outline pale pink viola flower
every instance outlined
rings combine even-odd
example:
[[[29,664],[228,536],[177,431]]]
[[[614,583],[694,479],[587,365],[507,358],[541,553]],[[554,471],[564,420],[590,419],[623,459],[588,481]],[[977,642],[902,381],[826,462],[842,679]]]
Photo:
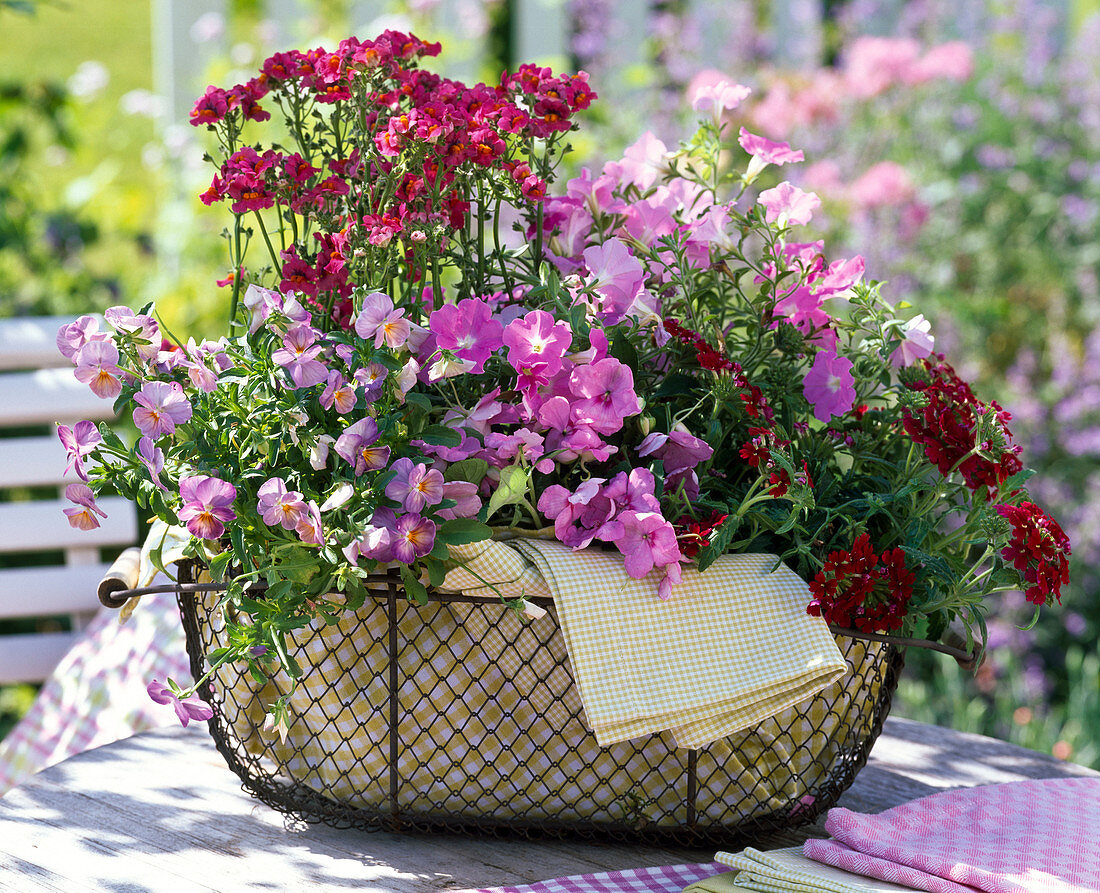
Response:
[[[625,243],[617,238],[610,238],[602,244],[586,249],[583,256],[589,275],[586,282],[602,299],[601,307],[597,314],[606,325],[613,325],[620,322],[643,285],[645,274],[644,268],[640,261],[631,254]]]
[[[214,476],[196,475],[180,478],[180,493],[184,503],[178,513],[180,519],[194,536],[202,539],[217,540],[225,533],[225,523],[235,519],[236,515],[232,508],[232,504],[236,497],[236,489],[230,484]]]
[[[65,492],[65,497],[76,505],[65,508],[63,511],[72,527],[85,531],[97,528],[101,525],[96,515],[106,518],[106,513],[99,508],[95,501],[93,492],[90,487],[85,484],[72,483],[67,486]]]
[[[301,492],[288,490],[285,481],[278,477],[272,477],[259,487],[257,493],[258,497],[257,508],[265,524],[272,527],[280,526],[287,530],[295,530],[307,509]]]
[[[310,500],[299,517],[295,530],[302,542],[307,544],[323,546],[326,540],[322,525],[319,507],[314,500]]]
[[[334,447],[338,455],[353,466],[354,474],[358,476],[370,470],[376,470],[385,466],[388,461],[390,453],[390,447],[375,445],[380,435],[377,423],[372,417],[365,417],[346,428],[336,441]]]
[[[357,401],[356,391],[338,371],[332,370],[328,375],[326,385],[320,397],[320,403],[326,410],[334,407],[339,414],[347,414],[355,408]]]
[[[173,434],[178,425],[186,423],[192,417],[192,407],[179,383],[154,381],[145,383],[140,391],[134,395],[134,402],[138,404],[133,411],[133,421],[143,435],[155,440],[163,436]]]
[[[374,402],[381,393],[389,371],[383,364],[372,363],[364,368],[355,370],[353,377],[356,382],[363,387],[364,398],[369,403]]]
[[[562,369],[562,362],[572,343],[572,329],[566,320],[557,320],[548,311],[533,310],[510,322],[503,334],[503,343],[508,349],[508,361],[517,372],[528,368],[539,367],[550,377]]]
[[[190,721],[205,721],[211,719],[213,715],[212,707],[196,695],[186,698],[182,698],[170,688],[154,679],[147,685],[147,692],[149,696],[155,703],[172,706],[182,726],[186,727]]]
[[[423,518],[418,514],[413,513],[404,515],[397,520],[392,536],[391,545],[394,558],[403,563],[408,564],[430,552],[434,546],[436,526],[432,520]]]
[[[404,309],[395,309],[393,302],[386,293],[374,292],[364,296],[362,308],[355,321],[354,327],[357,334],[362,338],[369,341],[373,337],[375,348],[379,348],[384,344],[394,349],[399,349],[408,341],[410,334],[410,321],[404,317]]]
[[[283,306],[283,297],[278,291],[262,287],[255,284],[249,284],[241,301],[250,314],[249,332],[254,333],[263,325],[274,311],[280,311]]]
[[[308,387],[326,381],[328,374],[328,368],[316,358],[323,351],[323,344],[317,343],[319,331],[307,325],[296,325],[288,330],[284,336],[282,348],[272,353],[272,360],[286,370],[290,376],[295,388]]]
[[[724,111],[736,109],[752,92],[751,88],[737,83],[722,73],[711,69],[697,73],[688,86],[687,99],[694,111],[711,115],[715,123],[719,121]]]
[[[414,358],[410,358],[398,372],[395,381],[397,394],[400,402],[403,402],[404,396],[417,382],[417,377],[421,371],[421,367],[418,361]]]
[[[633,388],[634,382],[630,368],[610,356],[591,364],[574,368],[569,379],[569,390],[577,399],[571,408],[578,422],[591,426],[599,434],[611,434],[621,429],[624,419],[640,412],[641,407]]]
[[[644,577],[654,568],[679,563],[681,556],[674,528],[659,512],[644,512],[624,511],[617,517],[623,528],[622,536],[614,542],[624,557],[624,568],[629,575],[637,579]]]
[[[76,364],[74,375],[78,381],[88,384],[92,391],[98,396],[105,399],[112,399],[118,396],[122,388],[121,377],[123,373],[118,365],[119,355],[118,349],[111,340],[86,342],[73,357]]]
[[[322,504],[320,508],[321,513],[325,513],[341,507],[347,503],[355,495],[355,489],[353,485],[347,482],[338,485]]]
[[[769,223],[776,223],[781,227],[792,225],[804,225],[812,219],[813,213],[821,204],[819,197],[812,193],[807,193],[784,180],[778,186],[760,193],[758,202],[766,208],[765,220]]]
[[[168,488],[162,482],[160,476],[163,470],[165,461],[163,452],[150,437],[141,437],[137,445],[137,454],[139,459],[149,472],[153,482],[158,488],[168,492]]]
[[[851,361],[830,350],[820,350],[815,356],[814,361],[803,382],[803,394],[812,407],[815,418],[822,422],[828,422],[835,416],[842,416],[853,407],[856,394],[854,386],[853,365]]]
[[[72,428],[64,425],[58,425],[57,433],[67,455],[67,463],[63,473],[66,474],[73,469],[81,480],[87,481],[88,478],[83,466],[83,461],[102,441],[102,437],[97,427],[90,421],[85,420],[76,423]]]
[[[152,317],[144,314],[135,314],[130,308],[123,306],[115,306],[104,311],[104,318],[116,331],[124,335],[133,346],[140,357],[147,362],[155,360],[160,350],[162,338],[156,322]]]
[[[437,348],[453,352],[458,359],[473,364],[468,370],[476,375],[484,372],[484,362],[502,345],[503,325],[493,317],[491,307],[481,298],[468,298],[453,304],[445,304],[431,313],[429,319],[429,329],[435,335]]]
[[[454,500],[455,506],[448,508],[439,509],[437,513],[441,519],[448,520],[459,518],[471,518],[476,517],[482,506],[482,501],[478,495],[478,485],[468,481],[445,481],[443,487],[443,500]]]
[[[73,360],[78,351],[87,343],[93,341],[105,341],[110,337],[108,333],[98,331],[99,319],[90,315],[84,315],[72,322],[60,327],[57,334],[56,343],[59,352],[68,359]]]
[[[310,467],[316,470],[320,470],[326,467],[330,448],[336,439],[326,433],[318,437],[310,447],[309,458]]]
[[[442,500],[444,483],[442,473],[435,468],[430,469],[423,463],[414,463],[408,457],[402,457],[391,465],[394,476],[385,487],[385,495],[401,505],[405,512],[419,513],[428,505],[436,505]]]
[[[804,161],[804,154],[802,150],[792,150],[787,142],[776,142],[750,132],[743,127],[739,131],[739,144],[751,157],[745,176],[746,181],[751,182],[769,165],[781,166],[788,163],[795,163]]]
[[[931,322],[925,318],[922,313],[907,321],[901,335],[902,339],[890,358],[892,365],[898,368],[914,364],[917,360],[925,358],[931,355],[934,349],[934,337],[931,333]]]

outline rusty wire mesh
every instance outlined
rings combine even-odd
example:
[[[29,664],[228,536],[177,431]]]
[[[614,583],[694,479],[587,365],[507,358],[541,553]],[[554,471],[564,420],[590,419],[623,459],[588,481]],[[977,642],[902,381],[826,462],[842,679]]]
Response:
[[[503,835],[605,838],[689,846],[746,839],[810,822],[835,803],[864,764],[888,712],[902,662],[900,648],[838,637],[851,671],[841,682],[772,721],[699,750],[677,749],[666,735],[655,735],[601,748],[587,729],[551,601],[546,600],[547,622],[525,624],[499,602],[435,594],[426,607],[409,604],[395,579],[378,576],[363,608],[337,631],[342,642],[363,635],[354,660],[332,654],[304,669],[319,696],[298,706],[287,745],[262,728],[264,707],[279,691],[259,688],[241,665],[224,664],[199,692],[216,710],[209,725],[217,747],[249,792],[278,811],[308,821],[367,830],[488,832]],[[178,593],[194,677],[205,671],[204,654],[220,645],[221,622],[206,597]],[[311,627],[299,632],[298,653],[330,654],[323,628]],[[193,582],[193,568],[183,564],[179,583]],[[343,703],[330,695],[343,690]],[[432,666],[453,669],[432,674]]]

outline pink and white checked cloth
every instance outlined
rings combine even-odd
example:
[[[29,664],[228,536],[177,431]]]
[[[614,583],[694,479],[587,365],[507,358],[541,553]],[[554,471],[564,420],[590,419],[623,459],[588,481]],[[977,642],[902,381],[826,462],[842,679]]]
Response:
[[[934,893],[973,893],[974,889],[991,893],[1096,893],[1100,888],[1100,778],[1067,778],[996,784],[935,794],[870,816],[839,808],[830,810],[824,827],[835,840],[808,840],[802,848],[806,857],[849,871]]]
[[[548,880],[529,885],[496,887],[485,889],[461,891],[461,893],[680,893],[687,885],[730,869],[716,862],[709,862],[624,870],[620,871],[578,875]]]

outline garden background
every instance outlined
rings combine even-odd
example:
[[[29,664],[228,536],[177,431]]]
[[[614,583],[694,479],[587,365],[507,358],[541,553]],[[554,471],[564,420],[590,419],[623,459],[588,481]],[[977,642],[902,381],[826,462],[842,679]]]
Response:
[[[789,178],[823,196],[826,213],[814,221],[833,252],[860,253],[892,301],[908,301],[932,321],[938,347],[986,399],[996,399],[1014,414],[1013,430],[1037,476],[1034,495],[1062,522],[1074,546],[1073,580],[1060,609],[1046,610],[1034,629],[1022,595],[991,606],[989,656],[975,675],[939,656],[911,653],[894,713],[992,735],[1100,769],[1100,216],[1100,0],[986,0],[960,5],[946,0],[420,0],[351,3],[338,0],[42,0],[0,1],[0,316],[76,313],[155,300],[170,329],[182,338],[220,335],[228,298],[215,282],[228,274],[220,213],[204,208],[196,196],[210,182],[199,133],[185,124],[190,101],[207,84],[247,79],[270,51],[334,43],[350,32],[366,38],[389,26],[445,43],[446,75],[491,79],[525,61],[587,70],[600,96],[575,139],[572,171],[615,158],[647,128],[671,145],[692,115],[684,94],[699,73],[716,69],[755,89],[743,117],[752,130],[806,151],[807,160]],[[0,687],[0,735],[34,697],[30,686]],[[904,62],[924,64],[925,76],[903,75]]]

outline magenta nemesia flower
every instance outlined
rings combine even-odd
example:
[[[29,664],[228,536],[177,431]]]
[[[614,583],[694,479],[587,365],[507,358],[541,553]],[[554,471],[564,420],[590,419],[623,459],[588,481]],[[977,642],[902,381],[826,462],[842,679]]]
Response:
[[[390,450],[389,446],[375,446],[379,436],[378,424],[372,417],[365,417],[347,428],[335,442],[334,448],[338,455],[353,466],[355,475],[360,475],[369,470],[375,470],[384,467],[389,458]]]
[[[145,383],[140,391],[134,395],[134,402],[139,405],[133,410],[133,420],[143,435],[155,440],[164,435],[172,435],[177,426],[188,421],[192,415],[192,407],[185,395],[182,386],[176,382],[151,381]]]
[[[410,336],[410,323],[404,316],[404,310],[395,309],[393,302],[385,293],[375,292],[364,296],[362,309],[355,321],[354,326],[356,333],[362,338],[369,340],[373,337],[375,348],[380,348],[383,343],[394,349],[402,347]]]
[[[808,223],[812,218],[813,213],[821,204],[820,199],[813,193],[805,192],[785,181],[774,188],[761,192],[758,202],[766,208],[765,220],[769,223],[778,223],[782,227],[790,224],[799,225]]]
[[[308,387],[325,381],[328,376],[328,368],[316,358],[323,349],[323,345],[316,342],[320,332],[308,325],[296,325],[288,330],[284,336],[283,347],[272,354],[272,360],[287,370],[296,388]]]
[[[202,721],[211,719],[213,715],[213,708],[196,695],[182,699],[171,689],[154,679],[147,685],[147,691],[150,697],[154,702],[164,705],[171,704],[182,725],[186,727],[191,720]]]
[[[848,359],[828,350],[819,350],[815,357],[813,364],[804,379],[804,395],[813,408],[814,415],[819,421],[828,422],[835,416],[841,416],[853,407],[855,399],[854,378],[852,372],[853,364]]]
[[[236,515],[231,506],[236,496],[236,489],[230,484],[214,476],[196,475],[180,478],[180,493],[184,503],[178,513],[180,520],[184,522],[192,535],[203,539],[218,540],[225,531],[224,523],[235,519]]]
[[[67,486],[65,492],[66,498],[75,503],[74,507],[67,507],[63,511],[72,527],[82,530],[90,530],[101,526],[95,515],[106,518],[106,513],[101,510],[95,502],[93,491],[85,484],[72,483]]]
[[[294,530],[306,511],[306,505],[300,492],[288,490],[283,478],[273,477],[260,486],[257,492],[258,498],[257,509],[267,526],[280,526],[287,530]]]
[[[72,428],[64,425],[59,425],[57,431],[60,441],[65,449],[68,460],[63,473],[67,475],[70,470],[74,470],[79,478],[84,481],[88,479],[83,467],[83,459],[93,451],[98,444],[102,442],[102,437],[96,426],[90,421],[85,420],[76,423]]]
[[[391,469],[396,473],[386,486],[385,493],[388,498],[400,503],[406,512],[419,513],[427,505],[436,505],[442,500],[444,489],[443,475],[436,469],[428,469],[424,463],[414,463],[408,457],[402,457],[392,464]]]
[[[492,318],[492,311],[486,301],[479,298],[468,298],[453,304],[446,304],[430,313],[429,329],[436,337],[436,344],[439,349],[453,352],[458,359],[474,364],[467,370],[477,375],[484,371],[484,364],[491,354],[502,345],[503,325],[497,320]]]
[[[122,387],[121,379],[122,371],[118,364],[119,352],[112,340],[88,341],[77,351],[73,358],[76,365],[74,376],[80,381],[89,385],[94,394],[102,398],[111,399],[118,396]]]
[[[436,529],[434,522],[417,514],[405,514],[397,521],[392,537],[391,543],[394,559],[407,564],[431,551],[434,545]]]

